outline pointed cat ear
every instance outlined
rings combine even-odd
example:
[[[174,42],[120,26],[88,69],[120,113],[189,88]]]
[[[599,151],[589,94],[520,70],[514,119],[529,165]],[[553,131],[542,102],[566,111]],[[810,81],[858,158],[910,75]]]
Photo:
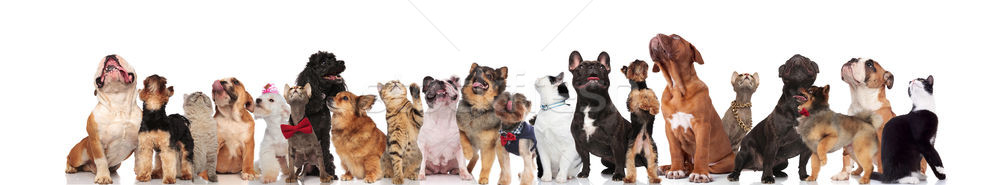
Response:
[[[738,81],[739,73],[735,71],[734,71],[733,72],[731,76],[731,84],[734,84],[735,86],[737,79]]]
[[[307,96],[308,97],[312,97],[311,91],[312,89],[310,83],[306,83],[305,87],[304,85],[304,90]]]
[[[934,79],[932,75],[929,75],[926,79],[927,83],[931,85],[935,84],[934,83]]]

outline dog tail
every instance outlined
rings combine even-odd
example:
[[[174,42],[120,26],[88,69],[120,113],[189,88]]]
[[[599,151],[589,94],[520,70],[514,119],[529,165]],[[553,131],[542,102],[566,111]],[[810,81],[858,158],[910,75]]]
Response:
[[[863,112],[859,113],[855,116],[859,118],[860,118],[867,122],[868,122],[874,126],[874,128],[880,128],[883,123],[883,121],[882,116],[871,111],[865,111]]]

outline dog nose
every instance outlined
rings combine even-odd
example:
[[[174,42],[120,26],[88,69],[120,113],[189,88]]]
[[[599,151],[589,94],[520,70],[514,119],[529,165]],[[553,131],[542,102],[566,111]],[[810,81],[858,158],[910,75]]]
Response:
[[[256,100],[257,105],[258,103],[259,105],[262,101],[262,99],[258,98]]]

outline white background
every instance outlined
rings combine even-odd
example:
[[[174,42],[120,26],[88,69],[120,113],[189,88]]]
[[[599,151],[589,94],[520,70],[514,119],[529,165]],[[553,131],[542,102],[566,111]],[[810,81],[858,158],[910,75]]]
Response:
[[[939,181],[931,175],[926,183],[950,184],[990,183],[996,165],[993,135],[996,129],[995,85],[991,77],[997,68],[997,5],[952,1],[937,3],[913,2],[839,2],[835,3],[775,2],[620,2],[598,1],[516,2],[421,1],[244,3],[240,2],[63,2],[21,1],[0,3],[0,59],[2,63],[4,128],[1,135],[0,183],[33,184],[92,183],[92,173],[64,174],[65,157],[71,147],[85,135],[85,120],[95,103],[92,74],[99,60],[107,54],[120,54],[134,66],[140,79],[155,73],[166,77],[177,92],[167,109],[168,113],[181,113],[181,94],[197,91],[209,92],[212,80],[233,76],[245,82],[251,94],[257,96],[265,83],[292,83],[312,53],[320,50],[333,52],[349,66],[343,74],[351,91],[357,94],[375,94],[375,83],[398,79],[406,83],[420,81],[426,74],[439,78],[455,75],[464,77],[472,62],[494,67],[509,66],[508,91],[524,93],[533,100],[539,99],[532,84],[536,78],[566,71],[569,52],[580,50],[585,60],[594,60],[600,51],[609,51],[613,67],[638,59],[649,61],[648,42],[656,33],[677,33],[693,43],[703,54],[706,63],[696,68],[701,79],[709,85],[716,110],[723,113],[735,95],[728,80],[732,71],[761,73],[761,84],[753,98],[754,124],[767,115],[775,104],[781,82],[776,75],[777,67],[794,54],[803,54],[821,65],[817,85],[830,84],[832,109],[845,112],[850,101],[848,88],[839,75],[840,66],[853,57],[871,57],[895,74],[896,86],[887,93],[896,114],[908,113],[911,104],[906,92],[908,80],[934,74],[940,124],[937,145],[949,174],[947,181]],[[838,151],[820,173],[818,184],[857,184],[856,177],[847,182],[832,182],[829,178],[841,168]],[[619,72],[612,71],[612,95],[622,113],[628,83]],[[655,135],[660,147],[660,165],[670,163],[661,116],[656,123]],[[598,174],[603,168],[595,156],[591,178],[571,184],[620,184]],[[130,157],[114,177],[115,183],[135,184]],[[420,184],[474,184],[454,177],[433,176]],[[378,103],[370,114],[381,129],[385,127],[382,103]],[[757,184],[761,173],[746,171],[738,184]],[[650,75],[649,85],[658,92],[663,91],[663,78],[659,73]],[[222,177],[222,184],[246,184],[235,175]],[[262,135],[265,122],[257,120],[257,140]],[[514,173],[521,169],[520,158],[512,157]],[[716,183],[729,184],[724,175],[713,175]],[[798,184],[798,178],[778,179],[783,184]],[[687,184],[686,180],[665,180],[663,184]],[[496,184],[499,170],[494,168],[490,184]],[[786,173],[796,175],[795,159]],[[644,173],[639,174],[639,184],[647,183]],[[316,177],[307,177],[308,184],[319,183]],[[334,184],[361,184],[339,181]]]

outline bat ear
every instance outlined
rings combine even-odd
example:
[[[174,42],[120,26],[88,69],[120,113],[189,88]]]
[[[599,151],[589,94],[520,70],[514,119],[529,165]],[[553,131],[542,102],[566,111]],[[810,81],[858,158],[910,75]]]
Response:
[[[887,71],[883,74],[883,79],[885,83],[885,85],[888,89],[892,89],[894,82],[894,76],[891,72]]]
[[[426,90],[427,88],[430,84],[430,83],[434,81],[434,78],[430,76],[426,76],[423,78],[422,87],[422,88]]]
[[[582,58],[579,52],[577,51],[573,51],[570,56],[569,59],[569,70],[572,71],[578,67],[582,61]]]
[[[610,57],[608,53],[603,51],[599,54],[598,58],[598,62],[602,64],[605,68],[610,70]]]

